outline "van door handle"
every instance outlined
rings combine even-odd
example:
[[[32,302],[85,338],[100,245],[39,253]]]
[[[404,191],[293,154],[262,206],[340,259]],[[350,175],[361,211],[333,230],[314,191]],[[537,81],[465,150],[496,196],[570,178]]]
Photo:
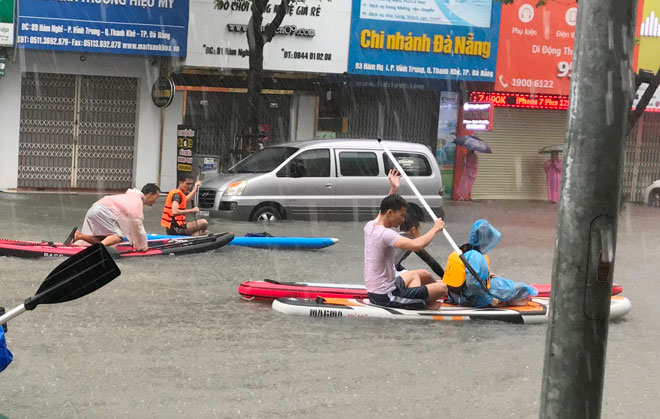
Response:
[[[331,189],[333,185],[332,183],[326,183],[325,186],[326,188]]]

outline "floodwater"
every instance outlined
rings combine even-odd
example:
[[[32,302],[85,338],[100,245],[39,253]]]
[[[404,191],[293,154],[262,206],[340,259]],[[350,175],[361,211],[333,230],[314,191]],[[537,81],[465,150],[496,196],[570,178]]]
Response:
[[[234,223],[213,219],[210,227],[213,232],[232,231],[238,235],[263,230],[272,234],[329,236],[339,238],[337,245],[318,251],[278,251],[225,247],[212,254],[119,261],[122,275],[104,288],[79,300],[52,306],[42,306],[11,321],[6,340],[16,359],[0,376],[0,414],[9,418],[316,418],[485,418],[538,418],[546,327],[542,325],[514,325],[485,322],[459,324],[365,319],[292,317],[272,311],[269,304],[241,300],[235,289],[243,281],[267,278],[295,281],[358,283],[362,280],[362,221],[336,222],[295,221],[272,224]],[[660,322],[657,286],[660,267],[660,212],[651,208],[628,204],[620,215],[615,278],[634,305],[627,317],[610,325],[602,418],[655,418],[660,408],[658,393],[660,366],[657,362]],[[517,280],[541,283],[550,282],[555,235],[557,207],[546,202],[497,202],[447,203],[447,230],[459,244],[465,241],[472,221],[485,217],[504,234],[500,245],[490,253],[493,272]],[[0,235],[5,238],[63,240],[73,225],[81,225],[87,207],[97,198],[90,195],[0,194]],[[0,258],[0,304],[10,310],[32,294],[58,261]],[[451,248],[439,234],[428,249],[443,265]],[[159,233],[160,205],[145,211],[147,230]],[[411,254],[407,268],[422,268],[424,264]]]

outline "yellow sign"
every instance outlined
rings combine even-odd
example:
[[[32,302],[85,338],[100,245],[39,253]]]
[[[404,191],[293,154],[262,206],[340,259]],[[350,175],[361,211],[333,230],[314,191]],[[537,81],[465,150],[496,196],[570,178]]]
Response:
[[[637,22],[640,26],[639,48],[638,63],[638,69],[645,69],[653,72],[657,72],[660,65],[660,0],[645,0],[638,5],[639,8],[643,3],[643,8],[641,16],[641,22]]]
[[[178,165],[177,163],[177,169],[178,171],[191,172],[192,170],[192,166],[189,164],[183,164],[179,163]]]

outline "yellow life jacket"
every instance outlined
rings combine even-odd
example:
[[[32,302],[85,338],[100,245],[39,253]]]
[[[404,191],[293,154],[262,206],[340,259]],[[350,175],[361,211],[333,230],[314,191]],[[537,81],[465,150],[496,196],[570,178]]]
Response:
[[[459,293],[463,291],[465,287],[466,277],[466,269],[464,264],[456,252],[452,252],[449,256],[445,268],[445,273],[441,280],[448,286],[450,291],[453,291]],[[490,271],[490,260],[488,255],[483,255],[487,262]],[[487,287],[490,288],[490,278],[487,278],[486,283]]]

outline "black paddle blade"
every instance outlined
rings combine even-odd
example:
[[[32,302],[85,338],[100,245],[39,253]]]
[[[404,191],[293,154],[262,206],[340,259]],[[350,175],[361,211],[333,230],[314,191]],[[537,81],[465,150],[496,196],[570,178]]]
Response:
[[[27,310],[33,310],[38,304],[54,304],[74,300],[90,293],[102,287],[120,275],[120,271],[105,247],[101,244],[95,244],[68,258],[54,269],[43,282],[34,296],[25,300],[24,305]]]

